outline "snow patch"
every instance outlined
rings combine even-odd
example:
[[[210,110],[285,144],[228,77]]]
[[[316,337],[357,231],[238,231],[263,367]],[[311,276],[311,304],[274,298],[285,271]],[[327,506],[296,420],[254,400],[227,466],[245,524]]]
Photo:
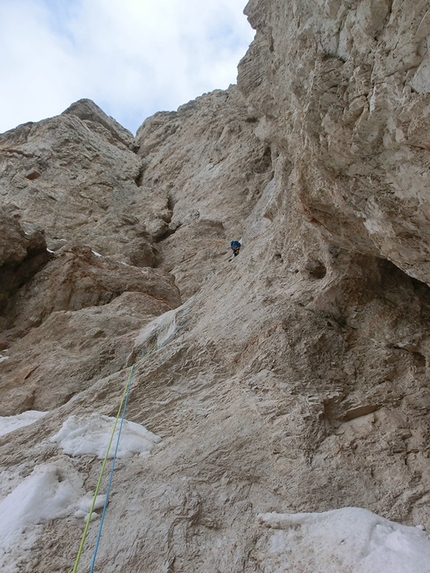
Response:
[[[0,436],[4,435],[17,429],[31,424],[46,415],[46,412],[42,412],[30,410],[14,416],[0,417]]]
[[[9,356],[0,355],[0,362],[2,362],[10,358],[9,357]]]
[[[50,441],[58,443],[65,453],[73,457],[88,454],[97,455],[100,460],[104,458],[115,422],[115,418],[94,413],[89,416],[80,416],[72,415],[66,420],[58,433],[51,437]],[[124,420],[117,456],[119,458],[126,458],[138,454],[141,458],[149,455],[153,448],[161,439],[141,425],[136,423]],[[119,421],[118,423],[109,453],[109,458],[113,457],[119,429]]]
[[[93,250],[92,249],[92,253],[97,257],[102,257],[102,255],[97,252]]]
[[[42,534],[46,523],[52,520],[74,516],[87,518],[92,504],[92,495],[84,491],[82,476],[71,465],[67,458],[61,462],[61,467],[57,464],[46,464],[36,467],[30,475],[23,479],[19,473],[2,472],[0,486],[0,572],[5,573],[18,573],[23,570],[20,564],[26,559],[26,554]],[[104,504],[105,495],[99,495],[96,499],[94,510],[100,509]],[[91,520],[98,518],[99,514],[93,512]]]
[[[42,523],[48,520],[65,517],[75,509],[78,490],[72,485],[70,481],[63,478],[61,469],[56,466],[43,466],[35,469],[31,475],[23,480],[15,489],[0,502],[0,550],[4,551],[14,543],[18,541],[26,529],[33,525]],[[27,531],[26,545],[31,545],[35,539],[35,531]]]
[[[430,536],[419,528],[405,526],[387,520],[367,510],[358,508],[344,508],[323,513],[309,513],[289,514],[267,513],[259,516],[260,521],[276,530],[259,548],[259,557],[265,573],[278,573],[286,571],[293,573],[420,573],[430,573]]]

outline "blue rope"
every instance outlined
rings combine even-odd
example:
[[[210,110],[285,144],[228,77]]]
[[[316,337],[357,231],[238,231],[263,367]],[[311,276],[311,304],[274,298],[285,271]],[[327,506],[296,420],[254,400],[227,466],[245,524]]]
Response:
[[[98,534],[95,547],[92,561],[90,569],[90,573],[93,573],[97,554],[100,542],[110,492],[120,439],[127,405],[129,397],[130,389],[135,367],[144,359],[157,350],[156,344],[146,355],[134,364],[132,365],[126,392],[121,418],[120,425],[110,472],[105,499],[99,527]],[[160,345],[159,350],[165,347],[177,334],[182,328],[195,301],[195,294],[191,300],[191,304],[184,315],[180,323],[170,337]]]
[[[131,371],[122,413],[114,455],[112,461],[111,469],[106,493],[104,505],[101,517],[97,539],[95,547],[92,561],[90,569],[90,573],[93,573],[97,554],[102,532],[106,510],[108,505],[109,497],[113,476],[120,440],[127,405],[128,401],[133,374],[135,367],[134,363],[131,368]]]

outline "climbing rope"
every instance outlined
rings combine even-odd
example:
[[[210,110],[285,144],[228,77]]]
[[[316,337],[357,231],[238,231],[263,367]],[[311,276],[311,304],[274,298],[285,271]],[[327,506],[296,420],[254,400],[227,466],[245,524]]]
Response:
[[[125,398],[123,406],[121,419],[114,455],[112,461],[111,469],[108,482],[104,504],[97,538],[92,561],[90,569],[90,573],[93,573],[94,567],[103,527],[106,510],[108,503],[109,497],[115,466],[119,445],[126,410],[130,391],[131,384],[135,367],[134,363],[131,368],[130,375],[128,381]]]
[[[195,295],[194,295],[180,323],[166,340],[158,347],[158,340],[145,354],[145,355],[132,365],[130,371],[122,396],[110,438],[101,468],[99,476],[94,493],[90,510],[88,515],[75,562],[72,573],[76,573],[78,568],[95,506],[107,462],[119,419],[121,418],[120,424],[107,487],[104,504],[90,570],[90,573],[93,573],[97,554],[100,542],[112,482],[119,445],[122,430],[134,372],[137,366],[155,352],[165,347],[177,334],[182,328],[195,301]]]
[[[122,396],[120,404],[112,431],[110,438],[99,475],[92,501],[91,507],[89,512],[76,559],[72,573],[76,573],[80,560],[84,546],[95,505],[107,461],[119,418],[123,410],[123,406],[128,395],[129,388],[130,386],[135,366],[134,364],[131,368],[130,374]],[[117,444],[118,446],[118,439]]]

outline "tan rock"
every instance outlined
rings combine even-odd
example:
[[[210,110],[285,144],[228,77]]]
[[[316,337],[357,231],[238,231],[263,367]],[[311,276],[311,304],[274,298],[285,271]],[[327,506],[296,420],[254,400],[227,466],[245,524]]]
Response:
[[[430,290],[426,283],[425,150],[410,142],[425,141],[426,95],[409,92],[427,33],[424,3],[348,2],[292,2],[253,0],[246,7],[258,35],[240,67],[239,87],[207,94],[172,113],[160,113],[145,121],[137,136],[138,154],[133,153],[122,131],[85,102],[66,115],[5,134],[2,144],[15,144],[12,164],[1,172],[6,199],[21,197],[19,208],[25,225],[34,225],[41,213],[15,172],[21,164],[44,154],[53,154],[52,172],[25,163],[21,173],[26,185],[44,185],[43,189],[63,189],[57,236],[69,243],[12,297],[4,322],[10,347],[1,352],[1,413],[14,414],[30,408],[48,410],[43,419],[0,438],[2,472],[8,479],[0,483],[0,501],[35,468],[53,464],[72,488],[92,491],[101,465],[94,455],[70,457],[49,440],[70,416],[115,415],[132,362],[136,363],[126,417],[163,438],[148,458],[123,459],[116,468],[97,564],[105,572],[262,571],[259,548],[266,537],[256,516],[270,512],[320,512],[352,505],[366,508],[404,524],[430,527],[429,414]],[[35,541],[29,551],[19,542],[6,557],[24,571],[71,571],[84,524],[70,514],[36,525]],[[60,187],[59,162],[79,158],[79,187],[88,185],[97,201],[107,200],[99,227],[83,219],[74,179]],[[141,228],[158,269],[119,264],[136,245],[135,256],[142,252],[128,226]],[[92,523],[80,566],[90,566],[97,523]],[[160,325],[176,335],[170,343],[155,351]],[[230,261],[230,239],[243,239],[240,255]],[[175,276],[183,298],[196,295],[175,313],[180,297],[168,272]],[[48,243],[53,240],[54,218],[43,214]],[[34,167],[42,174],[32,182],[24,178]],[[300,544],[288,546],[300,564]],[[125,198],[133,197],[133,212],[125,211]],[[67,158],[59,148],[71,140]],[[98,190],[99,180],[106,185],[105,195]]]
[[[47,410],[62,404],[92,383],[94,376],[99,378],[125,368],[134,331],[158,315],[180,304],[179,293],[171,276],[158,270],[137,268],[119,264],[96,255],[87,247],[76,247],[65,250],[10,299],[5,314],[6,331],[4,335],[9,342],[8,359],[0,363],[0,390],[3,397],[0,415],[9,415],[30,409]]]
[[[46,247],[45,237],[42,232],[36,231],[31,235],[27,235],[20,226],[19,216],[12,205],[4,205],[0,211],[0,311],[3,315],[9,299],[20,288],[28,282],[47,262],[51,257]],[[0,314],[0,325],[4,319]]]
[[[412,276],[429,283],[429,252],[430,242],[427,191],[428,168],[425,129],[430,101],[426,83],[426,38],[430,30],[426,2],[353,2],[349,3],[306,1],[286,5],[276,0],[251,0],[246,10],[252,24],[258,31],[248,53],[239,66],[238,85],[257,113],[265,117],[260,133],[287,152],[286,159],[294,164],[289,184],[309,219],[329,233],[332,241],[347,248],[387,258]]]
[[[18,208],[23,228],[30,233],[35,229],[44,229],[49,249],[57,250],[68,243],[90,244],[96,251],[134,265],[143,266],[153,266],[156,255],[151,237],[136,213],[136,200],[139,195],[139,189],[136,183],[140,175],[141,161],[132,149],[135,145],[132,135],[103,113],[92,101],[82,100],[72,106],[61,115],[35,124],[25,124],[0,136],[0,183],[2,202],[11,202]]]

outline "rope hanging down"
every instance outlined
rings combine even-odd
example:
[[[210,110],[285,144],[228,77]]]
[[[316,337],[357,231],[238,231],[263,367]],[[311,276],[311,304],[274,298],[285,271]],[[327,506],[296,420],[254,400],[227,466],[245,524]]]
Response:
[[[90,569],[90,573],[93,573],[94,567],[103,527],[106,510],[108,503],[109,497],[118,450],[122,429],[125,416],[126,409],[128,401],[131,384],[135,367],[135,365],[131,366],[131,370],[127,386],[125,398],[124,403],[122,410],[122,414],[114,455],[112,460],[112,464],[108,482],[104,504],[97,538],[92,561]]]
[[[98,534],[90,569],[90,573],[93,573],[105,517],[112,482],[122,429],[132,381],[135,368],[144,360],[156,351],[165,347],[177,334],[184,324],[195,301],[195,294],[191,300],[189,306],[180,323],[166,340],[159,347],[157,342],[146,352],[144,356],[131,366],[130,373],[125,386],[120,403],[114,424],[102,465],[97,483],[94,493],[90,510],[88,515],[75,562],[72,573],[76,573],[79,565],[92,516],[95,507],[96,501],[114,437],[119,419],[121,418],[117,439],[108,482],[104,504],[100,522]]]

